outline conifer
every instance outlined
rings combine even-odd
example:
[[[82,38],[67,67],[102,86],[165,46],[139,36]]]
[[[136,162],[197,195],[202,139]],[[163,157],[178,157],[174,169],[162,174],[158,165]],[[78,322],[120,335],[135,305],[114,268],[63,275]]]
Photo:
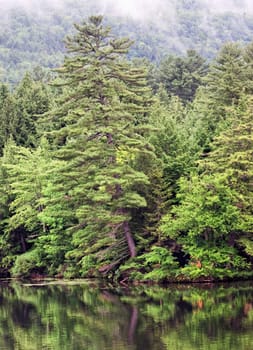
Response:
[[[96,267],[101,273],[107,273],[127,258],[137,256],[134,234],[131,228],[132,210],[146,206],[146,200],[138,191],[139,186],[148,184],[148,177],[141,171],[136,170],[135,163],[144,154],[152,153],[152,148],[143,137],[144,130],[142,124],[146,117],[150,103],[150,92],[146,85],[145,72],[141,67],[135,67],[124,59],[132,42],[128,39],[114,39],[109,28],[102,25],[103,16],[93,16],[86,22],[75,26],[76,35],[67,38],[66,43],[69,54],[61,68],[57,69],[59,76],[55,83],[58,86],[67,86],[66,91],[58,108],[46,116],[57,128],[49,133],[56,141],[56,158],[65,161],[56,185],[62,188],[64,199],[68,200],[69,206],[76,218],[76,224],[69,228],[73,235],[74,248],[67,257],[79,265],[83,276]]]

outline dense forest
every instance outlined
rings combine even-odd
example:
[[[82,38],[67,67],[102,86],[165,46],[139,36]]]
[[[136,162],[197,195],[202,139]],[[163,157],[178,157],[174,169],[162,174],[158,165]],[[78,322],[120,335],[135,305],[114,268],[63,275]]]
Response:
[[[183,55],[167,54],[158,64],[128,56],[133,41],[125,37],[116,36],[102,16],[92,16],[76,25],[65,39],[66,50],[64,62],[50,74],[40,67],[26,73],[20,82],[14,87],[2,82],[0,89],[0,145],[1,149],[0,168],[0,268],[1,276],[27,277],[52,276],[71,278],[78,277],[102,277],[125,283],[131,281],[150,282],[222,280],[252,277],[253,251],[252,229],[253,225],[252,207],[253,197],[252,155],[253,133],[252,125],[253,111],[253,44],[226,43],[212,60],[207,62],[196,50],[190,49]]]

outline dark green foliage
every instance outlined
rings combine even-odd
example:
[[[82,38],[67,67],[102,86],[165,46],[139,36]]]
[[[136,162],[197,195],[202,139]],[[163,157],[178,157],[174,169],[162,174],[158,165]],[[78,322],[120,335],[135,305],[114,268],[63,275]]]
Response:
[[[245,70],[246,72],[246,67],[245,62],[243,58],[243,53],[241,48],[239,44],[233,43],[229,43],[224,45],[218,55],[214,63],[210,66],[210,71],[206,79],[208,90],[211,96],[212,100],[216,103],[218,107],[227,106],[232,104],[237,103],[240,97],[243,92],[247,91],[247,84]]]
[[[202,57],[198,55],[196,51],[192,50],[188,50],[186,57],[168,56],[167,58],[163,59],[158,68],[157,75],[157,84],[161,83],[166,90],[169,96],[177,96],[185,102],[193,100],[198,87],[203,84],[203,78],[207,73],[207,65],[205,61]]]
[[[49,89],[41,82],[33,80],[29,74],[26,74],[13,93],[10,93],[5,85],[1,85],[0,96],[0,148],[1,152],[4,145],[11,136],[18,146],[19,145],[29,147],[34,147],[37,143],[40,136],[38,132],[38,122],[39,116],[46,112],[50,106],[50,101],[52,98],[50,95]]]
[[[18,133],[19,121],[17,110],[17,106],[15,98],[9,93],[3,98],[2,104],[0,107],[0,148],[1,152],[4,145],[11,136],[15,139],[19,137]],[[5,91],[4,94],[6,93]]]
[[[138,187],[149,184],[148,178],[143,172],[135,169],[136,158],[141,158],[143,154],[152,154],[152,149],[139,130],[147,112],[150,101],[150,93],[145,82],[145,71],[141,68],[134,67],[120,57],[127,52],[131,42],[127,39],[114,39],[110,34],[110,29],[102,26],[102,17],[92,17],[81,25],[75,25],[77,33],[72,37],[68,37],[66,41],[68,50],[71,54],[65,61],[64,65],[57,70],[61,78],[54,83],[60,86],[68,86],[66,93],[63,97],[61,106],[49,113],[47,120],[54,121],[56,117],[60,128],[51,132],[52,137],[59,141],[57,150],[55,154],[57,158],[64,161],[57,180],[55,186],[61,188],[63,198],[68,197],[69,209],[77,222],[68,231],[72,233],[74,249],[67,254],[67,258],[79,264],[81,273],[85,275],[95,268],[99,268],[100,272],[106,273],[130,256],[136,256],[136,249],[131,229],[132,210],[146,206],[146,199],[138,192]]]
[[[15,90],[14,96],[16,100],[17,106],[17,113],[20,119],[18,127],[18,137],[15,137],[17,144],[24,146],[30,147],[34,147],[38,142],[39,137],[37,128],[38,120],[43,113],[47,112],[50,106],[50,93],[48,88],[42,82],[33,80],[29,74],[26,74]]]

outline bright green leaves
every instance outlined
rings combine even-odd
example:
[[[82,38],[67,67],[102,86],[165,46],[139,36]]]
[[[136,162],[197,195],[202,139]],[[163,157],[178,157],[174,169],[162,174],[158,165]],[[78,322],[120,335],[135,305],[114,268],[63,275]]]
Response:
[[[243,244],[238,238],[243,236],[242,226],[249,231],[252,226],[252,220],[246,226],[245,216],[236,205],[239,199],[239,195],[234,189],[230,188],[228,178],[224,175],[217,175],[192,176],[190,180],[182,179],[180,183],[180,191],[178,197],[180,204],[172,209],[170,214],[164,217],[161,227],[163,234],[167,235],[181,245],[183,251],[189,254],[189,263],[177,272],[179,278],[190,278],[188,279],[208,278],[223,279],[221,278],[239,276],[241,271],[246,270],[251,267],[248,261],[239,254],[240,250],[239,242]]]
[[[27,230],[31,231],[36,230],[38,223],[38,214],[43,211],[43,190],[46,186],[48,180],[45,175],[52,165],[50,162],[50,157],[46,149],[41,148],[46,145],[39,146],[36,150],[31,150],[27,148],[16,146],[14,143],[10,142],[5,146],[3,161],[3,165],[7,172],[8,176],[9,190],[9,194],[13,199],[10,205],[10,210],[13,214],[8,221],[9,230],[13,230],[23,225]],[[10,156],[12,159],[10,162]]]
[[[236,193],[228,187],[228,182],[224,176],[202,176],[204,177],[193,176],[190,180],[182,179],[180,183],[180,190],[178,197],[181,205],[173,208],[170,215],[165,216],[161,228],[164,233],[172,238],[176,239],[180,243],[185,241],[192,241],[207,242],[211,245],[216,244],[221,239],[226,241],[230,232],[237,229],[240,215],[239,209],[235,205],[237,200]]]

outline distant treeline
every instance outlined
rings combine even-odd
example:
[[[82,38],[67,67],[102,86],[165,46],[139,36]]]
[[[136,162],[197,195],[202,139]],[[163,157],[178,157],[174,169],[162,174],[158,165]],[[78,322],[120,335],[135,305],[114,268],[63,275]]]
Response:
[[[168,2],[167,11],[159,12],[159,6],[152,18],[145,16],[145,8],[142,21],[133,18],[111,15],[106,16],[106,23],[110,25],[116,35],[129,37],[134,42],[129,52],[128,57],[146,58],[153,63],[157,63],[168,54],[183,55],[189,50],[194,49],[202,56],[209,59],[214,57],[225,42],[236,41],[248,43],[252,40],[253,32],[253,15],[237,14],[232,12],[222,13],[209,12],[200,0],[189,1],[179,0],[181,1],[164,0],[164,4]],[[52,68],[62,64],[65,52],[63,41],[66,35],[72,31],[72,24],[81,22],[81,20],[91,14],[100,14],[101,8],[101,2],[97,0],[93,1],[83,0],[66,0],[58,7],[47,7],[46,3],[35,6],[36,2],[29,9],[17,6],[8,10],[2,10],[0,14],[0,76],[2,81],[10,83],[12,87],[22,79],[25,72],[39,66],[46,68]]]

